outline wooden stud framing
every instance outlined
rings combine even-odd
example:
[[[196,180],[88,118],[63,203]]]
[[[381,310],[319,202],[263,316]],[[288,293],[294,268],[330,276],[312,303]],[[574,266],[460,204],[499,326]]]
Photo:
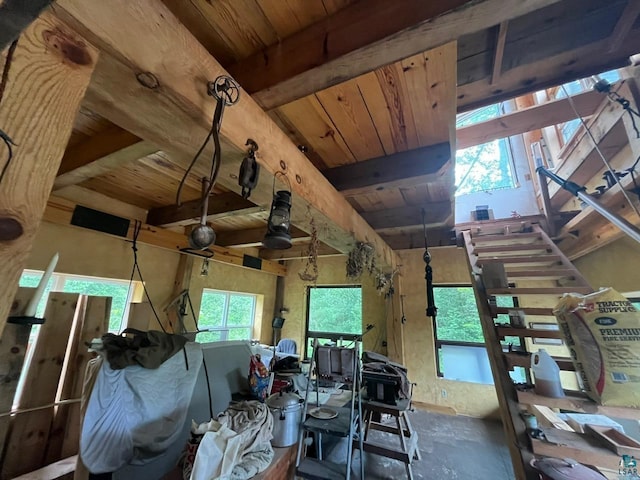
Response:
[[[571,120],[576,117],[567,99],[563,98],[510,113],[488,121],[478,123],[457,129],[457,148],[461,149],[489,142],[496,139],[503,138],[528,132]],[[583,116],[589,116],[594,113],[603,100],[602,94],[594,91],[587,91],[573,96],[573,100],[579,114]]]
[[[165,226],[178,226],[191,224],[199,220],[202,210],[202,202],[200,198],[195,200],[184,202],[179,206],[173,205],[151,209],[148,214],[147,218],[147,222],[152,225]],[[208,221],[231,216],[240,216],[263,212],[267,212],[265,208],[261,207],[233,192],[226,192],[219,194],[210,196],[208,200]]]
[[[0,225],[1,237],[0,262],[3,266],[0,276],[0,335],[3,331],[10,306],[18,287],[18,280],[26,262],[57,171],[72,129],[72,125],[97,60],[97,51],[62,22],[46,12],[21,35],[12,63],[10,77],[1,107],[0,128],[10,136],[18,146],[14,147],[14,157],[0,186]],[[3,146],[1,156],[5,159],[6,151]]]
[[[40,14],[46,8],[54,1],[52,0],[5,0],[0,3],[0,51],[4,50],[11,42],[18,38],[22,31],[26,29]]]

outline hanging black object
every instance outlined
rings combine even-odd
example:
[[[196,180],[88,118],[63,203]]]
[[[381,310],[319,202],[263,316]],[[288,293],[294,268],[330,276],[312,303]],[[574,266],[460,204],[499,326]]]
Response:
[[[613,90],[611,84],[605,79],[599,79],[594,83],[593,88],[594,90],[607,95],[610,100],[621,105],[624,110],[628,113],[634,130],[636,134],[636,138],[640,138],[640,131],[636,124],[636,117],[640,118],[640,113],[632,108],[630,101]]]
[[[292,244],[291,240],[290,227],[291,191],[282,190],[275,193],[268,221],[267,232],[263,241],[263,247],[270,249],[286,249],[291,248]]]
[[[427,304],[426,315],[435,321],[437,313],[437,308],[435,304],[435,299],[433,289],[433,270],[430,264],[432,258],[428,248],[427,233],[425,219],[425,210],[422,208],[422,218],[424,235],[425,251],[423,255],[423,259],[426,265],[425,268],[426,292],[427,298]]]
[[[260,167],[255,158],[255,153],[259,148],[256,142],[249,138],[245,144],[249,147],[247,155],[243,160],[239,170],[238,183],[242,188],[242,197],[248,199],[252,190],[257,186],[260,172]]]

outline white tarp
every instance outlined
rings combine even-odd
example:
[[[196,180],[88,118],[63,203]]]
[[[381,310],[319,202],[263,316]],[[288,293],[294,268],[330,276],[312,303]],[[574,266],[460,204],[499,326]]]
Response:
[[[84,417],[80,442],[80,457],[91,473],[110,473],[128,464],[141,465],[160,455],[176,440],[184,424],[198,374],[202,364],[202,350],[199,344],[189,342],[185,347],[189,369],[187,371],[184,352],[180,351],[166,361],[157,369],[148,369],[138,366],[131,366],[121,370],[112,370],[107,362],[103,362],[97,375]]]

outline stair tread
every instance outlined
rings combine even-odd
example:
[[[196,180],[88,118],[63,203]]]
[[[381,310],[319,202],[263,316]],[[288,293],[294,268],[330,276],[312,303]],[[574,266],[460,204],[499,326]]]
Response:
[[[567,286],[565,287],[524,287],[520,288],[516,287],[510,288],[490,288],[486,289],[486,293],[490,295],[514,295],[518,294],[525,295],[529,294],[533,295],[537,294],[546,295],[551,295],[567,293],[577,293],[584,294],[593,293],[593,288],[586,286]]]
[[[500,234],[492,235],[488,235],[472,236],[471,239],[472,239],[471,243],[474,245],[481,243],[503,242],[508,240],[533,238],[534,239],[542,239],[541,233],[533,232],[525,232],[523,233]]]
[[[481,246],[475,247],[472,253],[476,255],[487,253],[503,253],[527,251],[550,251],[552,248],[545,244],[533,243],[518,243],[520,244],[501,245]]]
[[[478,258],[476,262],[477,264],[481,265],[485,263],[496,263],[500,262],[505,264],[512,263],[517,263],[542,264],[559,262],[563,259],[558,255],[537,255],[533,256],[515,256],[493,257],[486,257]]]
[[[331,480],[346,479],[346,465],[337,464],[326,460],[321,460],[305,457],[296,469],[296,475],[311,480]]]
[[[517,310],[522,311],[527,315],[536,316],[553,316],[553,308],[535,307],[492,307],[492,313],[497,314],[509,314],[509,311],[513,311]]]

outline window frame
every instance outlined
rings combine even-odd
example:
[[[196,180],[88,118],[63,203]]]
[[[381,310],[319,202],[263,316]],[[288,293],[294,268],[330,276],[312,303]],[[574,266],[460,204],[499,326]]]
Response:
[[[360,333],[353,334],[349,333],[313,331],[309,330],[310,315],[311,293],[311,289],[342,288],[359,288],[362,296],[362,284],[347,285],[323,285],[307,286],[306,294],[305,326],[304,349],[305,358],[310,358],[308,345],[310,339],[315,338],[327,339],[337,343],[339,346],[353,342],[362,336],[363,332],[362,319],[363,321],[362,304],[360,314]]]
[[[52,292],[66,293],[63,291],[67,281],[72,280],[108,284],[127,286],[128,290],[127,296],[120,323],[117,329],[112,329],[108,328],[108,332],[117,334],[121,331],[128,321],[131,305],[136,294],[137,284],[142,283],[134,280],[132,283],[128,280],[115,278],[73,274],[57,272],[53,272],[51,279],[53,280],[51,290],[45,290],[41,302],[47,303],[49,294]],[[30,269],[23,269],[21,277],[26,274],[31,275],[36,275],[42,277],[45,271]],[[78,293],[78,295],[87,295],[89,294]]]
[[[250,329],[250,335],[247,341],[251,341],[254,332],[257,309],[258,295],[253,293],[221,290],[210,288],[203,288],[201,298],[197,327],[199,333],[221,332],[221,338],[207,343],[214,343],[218,342],[229,341],[229,334],[230,330]],[[210,327],[206,325],[202,325],[200,320],[202,312],[202,301],[206,293],[225,294],[225,301],[223,309],[223,318],[222,325]],[[231,296],[249,297],[252,299],[251,313],[250,316],[251,320],[250,325],[234,326],[227,326]],[[196,333],[196,341],[198,341],[197,337]]]

